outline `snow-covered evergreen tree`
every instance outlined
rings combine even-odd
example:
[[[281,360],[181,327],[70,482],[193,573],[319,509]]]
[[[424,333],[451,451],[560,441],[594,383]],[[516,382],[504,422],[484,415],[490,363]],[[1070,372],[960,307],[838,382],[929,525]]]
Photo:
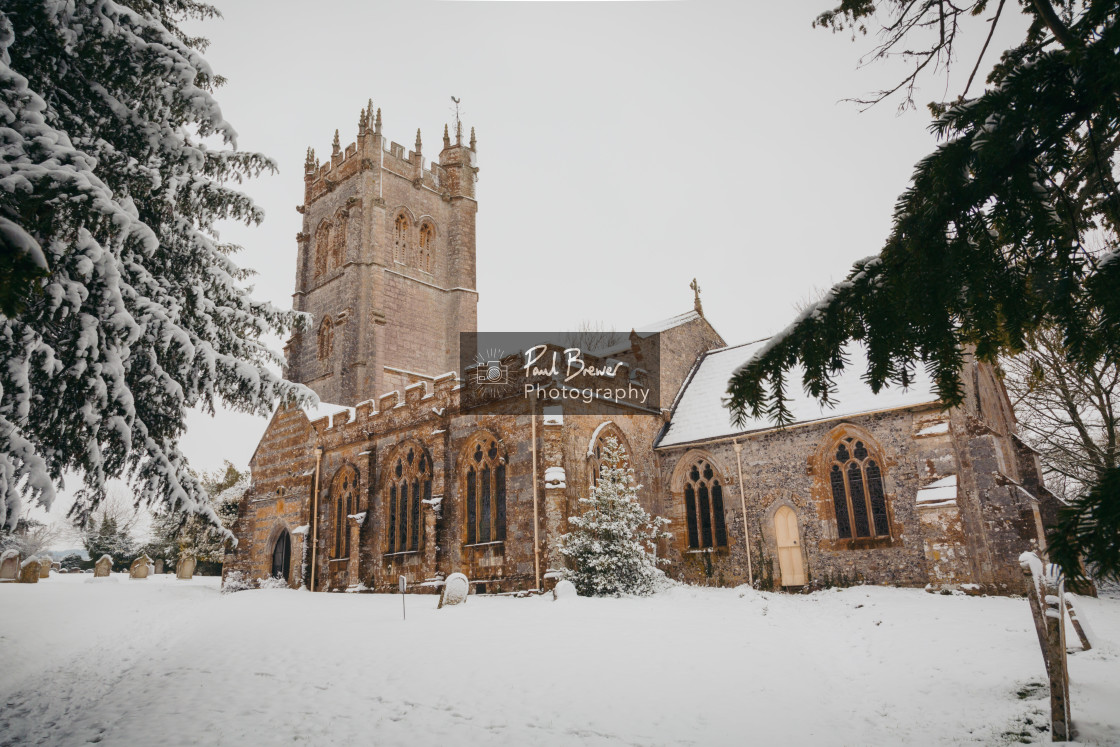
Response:
[[[651,516],[640,504],[637,497],[642,486],[635,484],[633,471],[628,465],[625,453],[617,439],[610,437],[605,440],[599,477],[588,497],[579,500],[584,509],[582,515],[568,519],[573,531],[562,536],[560,551],[569,561],[570,570],[566,574],[582,596],[604,596],[628,594],[647,595],[654,591],[658,581],[665,576],[657,567],[660,561],[656,558],[655,540],[671,536],[662,530],[670,521],[662,517]]]
[[[142,549],[152,558],[162,558],[173,568],[182,554],[187,553],[198,559],[200,570],[217,570],[222,562],[227,548],[229,533],[237,519],[238,505],[250,482],[250,470],[240,471],[227,460],[223,468],[211,474],[202,475],[201,480],[221,521],[221,525],[216,527],[198,516],[181,514],[167,509],[157,512],[154,518],[151,533],[152,538]]]
[[[66,470],[77,471],[84,481],[70,514],[84,523],[104,496],[107,480],[121,475],[132,480],[138,503],[160,503],[172,511],[193,513],[220,524],[206,492],[177,448],[187,410],[198,405],[212,412],[217,404],[267,416],[276,401],[312,401],[315,395],[269,370],[282,359],[260,342],[265,333],[283,334],[302,323],[303,316],[253,300],[245,283],[248,273],[230,259],[236,247],[220,243],[214,226],[223,218],[258,224],[264,215],[248,196],[229,186],[275,166],[261,154],[237,151],[235,130],[224,120],[212,93],[220,81],[200,54],[206,40],[188,37],[178,25],[185,20],[218,15],[211,6],[192,0],[29,0],[0,3],[0,357],[0,524],[13,524],[25,498],[49,506]]]

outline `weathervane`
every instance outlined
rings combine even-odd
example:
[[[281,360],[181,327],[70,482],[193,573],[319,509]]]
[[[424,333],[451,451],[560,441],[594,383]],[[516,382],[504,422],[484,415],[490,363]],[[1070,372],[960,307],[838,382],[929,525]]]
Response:
[[[460,108],[461,99],[452,95],[451,98],[455,105],[455,117],[457,137],[461,140],[461,131]]]

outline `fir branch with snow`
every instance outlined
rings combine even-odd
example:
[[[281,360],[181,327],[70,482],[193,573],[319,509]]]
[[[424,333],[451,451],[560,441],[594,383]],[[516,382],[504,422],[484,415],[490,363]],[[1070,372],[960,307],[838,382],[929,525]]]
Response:
[[[221,219],[258,224],[264,215],[248,196],[230,186],[275,167],[265,155],[237,150],[236,132],[223,118],[212,91],[221,82],[200,54],[206,40],[188,37],[179,26],[184,20],[217,16],[215,8],[192,0],[73,0],[28,0],[15,12],[0,8],[0,232],[5,258],[0,268],[0,428],[0,524],[12,524],[26,499],[49,507],[67,469],[83,476],[70,516],[84,524],[104,497],[108,479],[130,478],[139,503],[156,504],[221,525],[208,495],[177,446],[187,411],[197,406],[212,413],[218,405],[267,416],[277,401],[308,403],[315,395],[273,372],[283,360],[261,342],[265,334],[283,335],[305,324],[304,316],[254,300],[245,282],[250,273],[230,258],[236,247],[219,242],[216,226]]]
[[[570,568],[565,574],[582,596],[619,596],[625,594],[650,595],[665,575],[657,566],[666,562],[656,557],[656,540],[672,536],[662,529],[670,523],[668,519],[649,515],[637,500],[641,485],[637,485],[623,449],[616,438],[610,437],[605,440],[599,477],[588,497],[579,500],[584,509],[583,513],[568,520],[574,531],[562,536],[560,551],[568,560]]]

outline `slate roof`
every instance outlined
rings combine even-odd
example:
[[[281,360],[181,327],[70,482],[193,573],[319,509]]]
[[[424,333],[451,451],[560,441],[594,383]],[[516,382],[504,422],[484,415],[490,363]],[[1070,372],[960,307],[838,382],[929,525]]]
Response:
[[[709,351],[699,359],[674,404],[671,420],[658,446],[670,446],[772,429],[776,426],[768,418],[748,419],[741,428],[733,425],[729,410],[724,406],[728,382],[735,370],[750,359],[768,340],[761,340]],[[884,389],[877,396],[861,378],[866,368],[866,357],[862,347],[854,345],[847,350],[849,363],[836,379],[835,407],[826,407],[804,392],[800,385],[802,371],[797,369],[790,373],[788,392],[791,399],[788,404],[795,424],[838,419],[871,412],[934,403],[939,399],[932,380],[923,369],[917,370],[911,386],[904,390],[896,386]]]

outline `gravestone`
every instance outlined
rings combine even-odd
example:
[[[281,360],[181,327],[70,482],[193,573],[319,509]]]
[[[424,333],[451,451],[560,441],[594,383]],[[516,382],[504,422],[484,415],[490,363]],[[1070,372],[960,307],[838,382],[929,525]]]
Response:
[[[0,582],[14,582],[18,579],[20,563],[19,554],[18,550],[10,549],[0,554]]]
[[[453,573],[447,577],[443,586],[440,599],[439,609],[446,605],[455,605],[465,602],[469,593],[469,582],[466,576],[461,573]]]
[[[62,569],[61,562],[56,561],[51,564],[51,570],[61,573]]]
[[[14,582],[18,579],[20,568],[20,559],[19,552],[13,548],[0,554],[0,581],[10,582]]]
[[[39,557],[40,569],[40,578],[49,578],[49,574],[51,569],[51,561],[45,557]]]
[[[164,559],[160,558],[155,560],[155,574],[159,575],[164,573],[164,567],[165,563]]]
[[[130,579],[146,579],[151,571],[151,559],[145,554],[135,559],[130,566]]]
[[[20,569],[19,583],[38,583],[40,576],[40,570],[41,562],[36,558],[32,557],[24,561],[21,565]]]
[[[181,555],[176,567],[176,573],[177,579],[184,580],[190,580],[193,576],[196,566],[196,560],[193,555],[186,554]]]
[[[95,577],[109,577],[113,563],[111,555],[105,554],[95,563],[94,574]]]
[[[578,596],[576,588],[570,580],[564,579],[557,582],[553,590],[553,596],[554,600],[574,598]]]

